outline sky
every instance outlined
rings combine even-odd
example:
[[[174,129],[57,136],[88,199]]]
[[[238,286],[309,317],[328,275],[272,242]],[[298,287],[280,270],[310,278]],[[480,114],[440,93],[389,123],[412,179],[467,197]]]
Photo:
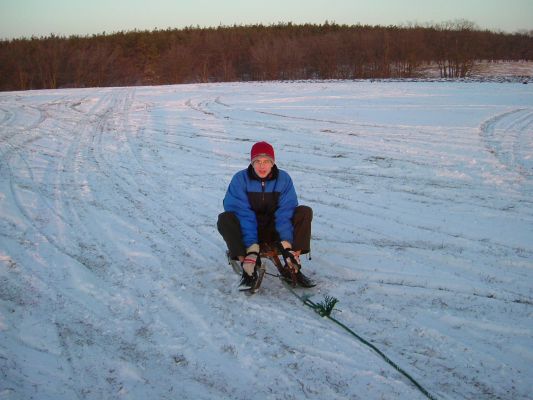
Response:
[[[464,19],[473,22],[481,29],[510,32],[521,30],[533,30],[533,0],[299,0],[81,0],[0,0],[0,38],[7,39],[55,34],[63,36],[108,33],[123,31],[180,28],[188,26],[208,26],[252,24],[262,23],[266,25],[279,22],[312,23],[335,22],[339,24],[399,25],[412,23],[425,24]]]

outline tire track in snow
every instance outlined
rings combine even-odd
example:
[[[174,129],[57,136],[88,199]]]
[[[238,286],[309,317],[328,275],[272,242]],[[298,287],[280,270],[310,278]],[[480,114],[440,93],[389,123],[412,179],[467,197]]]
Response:
[[[49,235],[46,230],[39,230],[58,250],[78,262],[103,280],[103,284],[112,284],[115,280],[109,268],[102,270],[103,264],[98,260],[105,252],[104,246],[91,229],[85,229],[90,214],[88,208],[90,199],[86,197],[89,188],[95,196],[107,190],[107,183],[125,185],[121,181],[125,175],[112,174],[112,169],[121,165],[103,157],[109,149],[105,145],[104,137],[99,135],[109,128],[106,121],[117,106],[117,95],[103,96],[87,114],[76,121],[76,130],[70,128],[61,138],[67,149],[66,153],[53,161],[55,166],[48,169],[47,179],[61,182],[55,188],[56,205],[62,214],[71,224],[61,238]],[[85,376],[84,380],[73,384],[79,395],[85,397],[91,392],[95,394],[91,387],[99,387],[97,391],[103,398],[107,388],[100,383],[108,379],[106,370],[86,370],[85,365],[92,354],[83,348],[97,342],[99,347],[115,352],[117,347],[124,348],[124,356],[130,356],[133,363],[156,363],[155,357],[165,358],[165,354],[155,354],[147,358],[142,352],[135,355],[135,341],[120,339],[120,333],[109,332],[107,327],[113,325],[113,321],[106,318],[105,314],[100,318],[93,316],[91,310],[85,310],[87,321],[65,327],[62,323],[57,325],[58,335],[62,340],[62,347],[65,351],[65,357],[69,359],[73,377]],[[146,332],[150,335],[151,329],[142,331],[143,326],[151,326],[150,318],[139,317],[139,333]],[[19,204],[20,211],[31,221],[35,218]],[[92,174],[105,179],[98,182],[91,182],[87,179]],[[77,317],[73,314],[63,314],[62,319],[76,321]],[[135,271],[123,269],[123,275],[134,274]],[[124,186],[119,194],[128,195],[127,190]],[[117,260],[110,257],[105,263],[112,263]],[[116,300],[120,300],[126,294],[121,294]],[[140,215],[142,210],[137,210],[135,215]],[[138,293],[140,300],[144,293]],[[99,354],[101,350],[92,348]],[[142,308],[147,305],[138,304]]]
[[[14,112],[15,118],[11,119],[6,130],[12,134],[5,137],[4,144],[8,146],[8,151],[2,150],[2,161],[5,165],[10,195],[19,212],[25,219],[28,224],[33,227],[35,231],[58,250],[65,254],[65,250],[53,236],[46,231],[45,226],[48,220],[47,214],[68,224],[66,220],[56,208],[43,189],[43,183],[38,181],[35,176],[34,169],[28,159],[31,153],[37,151],[30,145],[43,140],[51,135],[50,128],[43,125],[49,118],[50,107],[58,103],[54,102],[46,105],[28,107],[23,105]],[[25,194],[31,195],[37,205],[29,208],[24,204],[23,198]],[[29,109],[38,110],[38,118],[28,118],[26,114],[21,112]],[[18,125],[18,120],[23,121],[29,120],[34,121],[27,125]],[[46,211],[43,216],[39,211]],[[17,173],[13,172],[16,165]]]
[[[493,154],[499,161],[503,165],[516,172],[529,182],[533,176],[533,133],[533,111],[529,109],[515,109],[495,116],[484,122],[480,127],[482,137],[489,152]]]
[[[0,121],[0,127],[4,128],[5,126],[9,126],[11,125],[15,115],[13,111],[9,108],[5,107],[1,107],[0,110],[2,113],[2,117]],[[2,138],[3,140],[3,135]]]
[[[80,149],[82,153],[79,157],[69,156],[71,160],[77,158],[85,163],[82,167],[78,167],[80,174],[79,179],[83,179],[83,172],[94,169],[105,178],[98,183],[105,186],[93,190],[106,192],[108,185],[117,193],[116,199],[123,199],[130,204],[127,208],[116,212],[123,212],[131,206],[131,213],[139,218],[138,223],[145,219],[154,227],[160,227],[165,226],[168,233],[162,231],[154,232],[155,239],[166,238],[169,242],[173,240],[179,243],[184,242],[194,244],[198,235],[192,226],[188,226],[186,221],[179,221],[173,214],[173,210],[166,208],[166,201],[158,204],[153,204],[149,201],[151,196],[155,194],[160,200],[163,193],[157,192],[145,196],[138,192],[135,179],[121,170],[120,147],[108,147],[106,140],[106,135],[113,130],[116,121],[107,121],[108,113],[103,111],[98,113],[104,117],[97,122],[96,127],[89,125],[87,134],[83,134],[89,138],[80,142]],[[180,249],[158,248],[159,244],[152,240],[152,251],[156,254],[160,252],[162,265],[170,265],[172,259],[184,259],[183,255],[179,253]],[[168,294],[167,307],[177,315],[183,314],[183,318],[188,318],[188,313],[195,309],[195,304],[181,298],[178,303],[180,308],[174,307],[172,301],[174,297]],[[179,284],[186,287],[199,286],[206,278],[194,272],[189,278],[185,277],[180,278]],[[145,272],[135,268],[130,273],[135,272],[148,277],[152,274],[159,274],[158,280],[164,279],[167,273],[163,271],[156,271],[154,266],[146,266]],[[193,323],[200,322],[197,331],[205,331],[205,327],[202,323],[209,318],[204,314],[201,318],[191,319]],[[190,248],[190,257],[197,258],[197,250]],[[191,213],[187,211],[186,215],[194,215],[193,209],[198,204],[190,204]],[[83,204],[77,204],[74,210],[83,211]],[[203,340],[213,341],[207,333]],[[122,116],[122,112],[115,108],[115,114]],[[152,177],[157,183],[159,178],[155,173]],[[145,141],[149,138],[138,138],[140,140]],[[113,107],[120,107],[117,102]],[[83,223],[84,217],[79,218]],[[154,167],[151,172],[156,172]],[[124,207],[124,202],[119,205]],[[124,269],[124,274],[129,273]],[[210,299],[208,304],[213,304]],[[147,236],[145,240],[151,240]],[[197,242],[198,246],[203,244]],[[130,143],[135,147],[135,143]]]

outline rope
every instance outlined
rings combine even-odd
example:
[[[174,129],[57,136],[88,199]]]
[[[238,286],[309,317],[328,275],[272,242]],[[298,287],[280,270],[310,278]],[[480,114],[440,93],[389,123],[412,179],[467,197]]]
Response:
[[[293,288],[279,275],[269,274],[278,277],[283,283],[285,287],[305,305],[311,308],[322,317],[326,317],[341,327],[365,345],[375,351],[379,356],[396,370],[403,375],[423,394],[430,400],[438,400],[423,387],[410,375],[394,362],[374,345],[360,336],[347,326],[330,315],[331,311],[338,300],[334,298],[326,296],[325,300],[325,304],[315,303],[308,297],[301,296],[295,292]]]

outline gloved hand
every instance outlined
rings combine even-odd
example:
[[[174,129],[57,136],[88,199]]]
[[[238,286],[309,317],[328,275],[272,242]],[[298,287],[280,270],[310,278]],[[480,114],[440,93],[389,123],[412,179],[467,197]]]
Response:
[[[259,253],[260,249],[258,244],[253,244],[246,249],[247,253],[242,263],[242,268],[248,275],[252,276],[255,270],[255,267],[258,261]]]
[[[281,244],[284,250],[283,252],[283,256],[285,260],[285,261],[289,266],[291,268],[297,272],[300,268],[300,261],[299,257],[300,253],[292,250],[292,245],[287,241],[282,241]]]

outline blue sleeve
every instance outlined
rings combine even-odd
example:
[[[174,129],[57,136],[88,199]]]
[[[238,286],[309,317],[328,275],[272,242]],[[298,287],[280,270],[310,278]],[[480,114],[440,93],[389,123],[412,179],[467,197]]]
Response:
[[[283,185],[280,189],[280,195],[277,209],[275,214],[276,226],[277,231],[280,236],[280,240],[285,240],[293,243],[293,229],[292,220],[295,208],[297,207],[298,203],[296,192],[291,178],[287,173],[280,171],[285,177],[282,181]]]
[[[235,174],[230,183],[223,201],[224,210],[227,211],[234,212],[240,222],[243,242],[246,247],[258,242],[257,225],[257,221],[256,216],[250,205],[247,194],[245,172],[242,171],[236,174]]]

